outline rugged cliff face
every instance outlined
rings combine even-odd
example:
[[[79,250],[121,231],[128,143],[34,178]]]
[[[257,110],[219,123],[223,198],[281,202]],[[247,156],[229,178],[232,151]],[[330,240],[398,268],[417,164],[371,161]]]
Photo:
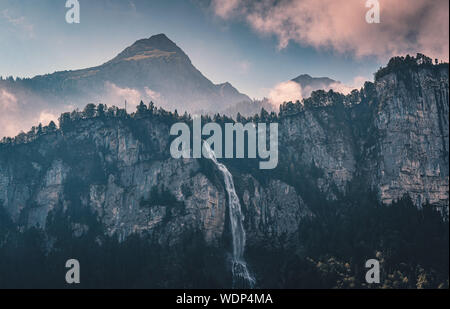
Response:
[[[449,128],[448,65],[417,64],[420,58],[412,60],[404,60],[396,67],[394,58],[388,67],[377,74],[375,83],[366,83],[364,88],[347,96],[329,92],[320,91],[313,93],[312,97],[301,102],[284,104],[281,108],[280,116],[281,128],[281,147],[286,151],[281,151],[282,168],[307,178],[329,199],[335,199],[350,194],[356,190],[363,192],[372,191],[376,192],[380,201],[388,205],[408,194],[418,207],[426,203],[443,206],[448,212],[449,188],[449,163],[448,158]],[[305,167],[299,170],[299,166]]]
[[[449,141],[448,128],[449,107],[448,90],[448,65],[417,64],[415,57],[413,64],[405,61],[398,67],[389,66],[377,76],[375,83],[366,83],[364,88],[347,96],[331,92],[318,91],[302,102],[283,104],[278,116],[265,114],[249,120],[279,121],[280,126],[279,165],[275,170],[263,173],[233,162],[229,164],[245,216],[245,226],[250,244],[269,240],[275,245],[281,238],[295,235],[303,218],[314,216],[314,201],[350,199],[357,200],[359,195],[375,191],[380,202],[389,204],[408,194],[418,207],[427,202],[448,208],[449,163],[448,158]],[[25,228],[45,226],[52,211],[61,210],[71,214],[73,209],[88,209],[97,215],[106,232],[123,239],[134,233],[149,235],[160,244],[174,245],[189,231],[200,231],[208,243],[218,245],[228,233],[227,197],[222,178],[208,159],[172,159],[169,152],[169,130],[172,122],[189,120],[164,111],[142,108],[129,116],[123,110],[111,108],[106,112],[99,108],[95,114],[75,113],[63,115],[60,129],[49,127],[37,130],[0,145],[0,200],[15,223]],[[73,222],[73,232],[81,234],[91,227],[81,222]]]
[[[449,192],[449,98],[448,68],[425,68],[409,71],[405,78],[401,74],[391,73],[380,78],[375,85],[378,98],[377,111],[374,116],[374,130],[379,138],[374,147],[367,152],[377,160],[373,161],[366,160],[366,165],[370,167],[368,175],[372,187],[376,188],[383,202],[389,203],[405,194],[409,194],[418,206],[426,202],[448,206]]]
[[[121,240],[133,233],[153,235],[161,244],[175,244],[186,231],[201,230],[207,243],[218,244],[224,234],[227,210],[226,195],[222,180],[207,159],[174,159],[170,157],[168,133],[170,125],[156,116],[129,119],[109,118],[82,119],[61,130],[46,133],[32,142],[18,145],[2,145],[0,171],[0,199],[15,222],[26,227],[45,227],[49,212],[58,208],[67,209],[73,207],[89,208],[98,215],[108,234],[117,234]],[[296,232],[300,218],[306,214],[306,206],[293,188],[282,182],[273,180],[264,187],[248,174],[245,179],[247,183],[242,198],[249,214],[248,224],[251,229],[250,235],[255,239]],[[81,232],[90,227],[77,225],[75,229]]]

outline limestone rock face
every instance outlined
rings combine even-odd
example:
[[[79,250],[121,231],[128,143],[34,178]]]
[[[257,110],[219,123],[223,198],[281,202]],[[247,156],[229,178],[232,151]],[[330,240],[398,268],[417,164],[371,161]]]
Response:
[[[266,187],[262,186],[257,180],[250,175],[244,175],[245,189],[242,196],[243,206],[247,213],[246,224],[247,235],[250,241],[262,242],[267,237],[275,242],[280,240],[280,237],[285,236],[289,237],[296,232],[302,219],[312,215],[312,214],[294,188],[278,180],[271,180]]]
[[[427,202],[449,209],[449,102],[448,65],[418,65],[396,68],[377,76],[375,83],[366,83],[365,87],[346,96],[334,92],[317,91],[302,102],[283,104],[276,119],[279,124],[279,164],[277,168],[264,174],[233,162],[225,161],[233,176],[245,219],[244,224],[248,242],[270,241],[275,244],[295,235],[303,219],[315,215],[310,201],[320,197],[328,200],[357,199],[356,194],[376,193],[380,202],[388,204],[408,194],[418,207]],[[61,129],[47,128],[33,137],[19,136],[14,141],[0,144],[0,202],[15,223],[22,228],[45,227],[51,212],[61,210],[74,220],[74,234],[83,234],[88,227],[75,219],[77,211],[86,209],[95,214],[105,233],[123,239],[134,233],[148,235],[161,244],[174,245],[190,232],[200,232],[207,243],[218,244],[229,233],[228,198],[221,174],[208,159],[173,159],[170,155],[170,127],[173,121],[183,121],[182,117],[171,115],[164,111],[151,109],[131,115],[118,108],[91,116],[80,113],[61,118]]]
[[[281,142],[283,162],[290,162],[289,170],[295,170],[296,166],[301,166],[305,169],[313,169],[320,171],[320,175],[316,175],[314,181],[316,186],[330,199],[335,199],[337,192],[345,192],[347,183],[351,181],[356,171],[356,155],[354,151],[354,141],[352,137],[352,127],[347,123],[343,122],[333,108],[322,108],[317,110],[305,110],[294,116],[289,116],[282,118],[281,127]]]
[[[169,126],[155,119],[137,118],[133,121],[140,131],[126,124],[120,119],[85,119],[77,123],[77,127],[53,132],[26,144],[7,146],[0,151],[0,200],[15,222],[25,228],[36,227],[44,228],[50,212],[55,209],[85,208],[96,214],[106,234],[115,235],[121,240],[132,234],[145,234],[162,244],[176,245],[185,233],[200,231],[207,243],[216,244],[223,238],[227,223],[228,203],[220,171],[214,171],[214,165],[205,165],[209,159],[172,159],[169,150]],[[272,181],[268,187],[261,186],[249,175],[257,191],[244,191],[253,199],[248,205],[248,226],[256,231],[248,232],[258,238],[296,232],[302,209],[306,207],[293,188],[280,181]],[[75,222],[74,233],[82,233],[85,227]],[[171,197],[169,201],[154,196],[154,192]],[[25,147],[13,156],[18,146]],[[289,203],[283,202],[284,197],[289,199]]]
[[[280,110],[281,148],[280,161],[284,168],[300,177],[306,175],[320,192],[329,199],[336,199],[350,193],[350,187],[358,186],[359,191],[375,191],[382,203],[390,204],[408,194],[418,207],[426,203],[443,206],[448,209],[449,202],[449,102],[448,65],[438,66],[421,66],[402,68],[400,72],[393,71],[380,77],[373,83],[367,83],[361,91],[354,90],[350,95],[345,96],[331,92],[318,91],[302,102],[284,104]]]
[[[449,97],[448,70],[433,70],[423,69],[416,72],[411,72],[410,76],[409,85],[397,75],[392,73],[382,78],[376,85],[379,102],[378,109],[374,121],[374,127],[380,137],[371,154],[378,159],[373,167],[370,179],[371,186],[377,189],[383,202],[389,203],[405,194],[409,194],[418,205],[427,202],[448,206],[449,174],[449,163],[448,159],[449,143]]]

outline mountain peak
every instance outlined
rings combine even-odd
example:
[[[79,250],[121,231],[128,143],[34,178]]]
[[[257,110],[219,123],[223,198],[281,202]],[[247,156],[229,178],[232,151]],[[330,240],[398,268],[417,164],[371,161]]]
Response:
[[[150,39],[166,40],[173,42],[163,33],[159,33],[159,34],[154,35],[149,38]]]
[[[112,60],[112,62],[116,62],[126,60],[128,61],[133,60],[137,61],[145,59],[166,57],[170,57],[176,55],[180,56],[184,58],[188,59],[188,57],[173,41],[168,38],[165,34],[161,33],[161,34],[154,35],[149,38],[144,39],[140,39],[120,53],[117,57]]]
[[[223,82],[225,83],[221,83],[217,85],[218,87],[225,88],[235,88],[228,82]]]
[[[301,78],[306,79],[312,79],[312,77],[308,74],[302,74],[300,75],[293,80],[298,79],[303,79]]]
[[[327,77],[313,77],[308,74],[302,74],[291,80],[303,85],[304,86],[308,85],[312,83],[332,83],[336,82],[336,81]]]
[[[64,96],[74,104],[83,104],[87,101],[93,101],[98,102],[106,99],[112,104],[123,104],[124,100],[130,101],[151,100],[167,109],[192,112],[199,111],[217,111],[242,101],[251,101],[249,97],[241,93],[229,83],[216,85],[203,75],[192,63],[187,55],[171,40],[164,34],[159,34],[146,38],[138,40],[124,49],[121,53],[111,60],[98,66],[74,71],[59,72],[36,78],[44,90],[45,95],[49,93]]]
[[[164,51],[171,51],[178,52],[182,50],[172,41],[165,34],[161,33],[161,34],[154,35],[147,39],[142,39],[135,42],[131,47],[136,47],[148,49],[158,49]]]
[[[339,83],[340,82],[334,80],[327,77],[313,77],[308,74],[302,74],[291,80],[295,82],[301,86],[302,97],[309,97],[313,91],[321,89],[327,89],[331,85],[335,83]]]

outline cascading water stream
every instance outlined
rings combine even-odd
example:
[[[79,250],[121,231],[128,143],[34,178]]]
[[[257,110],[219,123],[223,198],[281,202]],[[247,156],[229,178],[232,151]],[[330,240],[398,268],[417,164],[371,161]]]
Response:
[[[242,214],[240,202],[235,190],[233,179],[231,174],[226,167],[226,166],[218,162],[214,152],[211,148],[208,142],[203,142],[203,146],[209,159],[212,160],[223,175],[229,201],[229,214],[231,225],[233,248],[232,264],[233,288],[253,288],[256,280],[251,276],[244,259],[244,255],[246,236],[243,224],[244,218],[243,214]]]

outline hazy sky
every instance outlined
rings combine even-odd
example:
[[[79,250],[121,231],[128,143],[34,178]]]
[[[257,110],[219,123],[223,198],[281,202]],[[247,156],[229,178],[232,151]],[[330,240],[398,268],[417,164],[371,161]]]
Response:
[[[81,24],[69,24],[65,23],[65,0],[0,0],[0,75],[27,77],[61,70],[76,69],[98,65],[109,60],[138,39],[147,38],[155,34],[164,33],[186,52],[196,67],[207,77],[216,83],[229,81],[242,92],[257,98],[267,95],[269,90],[279,83],[305,73],[315,76],[327,76],[351,85],[356,77],[372,78],[374,72],[394,53],[425,51],[448,60],[448,0],[381,0],[381,23],[368,25],[365,21],[365,0],[334,1],[330,0],[265,0],[261,1],[213,0],[79,0],[81,8]]]

